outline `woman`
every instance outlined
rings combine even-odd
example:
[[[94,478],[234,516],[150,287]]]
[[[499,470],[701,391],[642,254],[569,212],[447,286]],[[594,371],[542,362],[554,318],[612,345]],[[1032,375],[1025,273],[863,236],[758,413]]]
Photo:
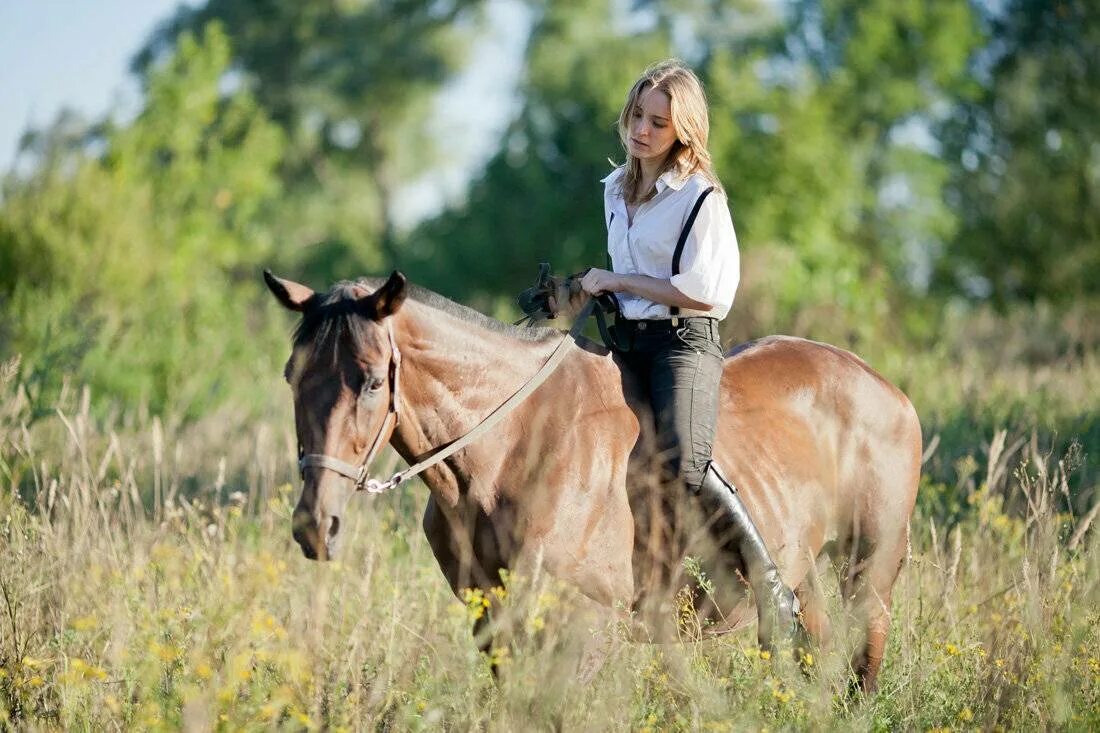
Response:
[[[699,497],[722,546],[742,558],[758,604],[760,644],[770,648],[775,622],[784,636],[792,633],[797,602],[780,577],[764,543],[737,494],[711,461],[723,360],[717,323],[730,311],[739,278],[739,258],[736,238],[723,190],[713,170],[707,146],[709,127],[707,104],[701,84],[692,71],[676,61],[666,61],[649,68],[631,88],[619,118],[618,131],[627,155],[626,163],[605,178],[604,202],[611,270],[590,269],[580,285],[590,294],[616,292],[621,307],[617,335],[631,345],[623,358],[649,400],[656,423],[659,449],[669,457],[670,476],[678,475],[692,494]]]

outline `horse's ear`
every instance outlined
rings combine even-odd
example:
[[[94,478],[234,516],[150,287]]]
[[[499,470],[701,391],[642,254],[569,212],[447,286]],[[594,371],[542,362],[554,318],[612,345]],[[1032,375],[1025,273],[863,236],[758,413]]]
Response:
[[[379,321],[397,312],[403,303],[407,295],[407,278],[399,271],[395,270],[386,282],[374,293],[369,297],[373,299],[374,318]]]
[[[307,286],[288,280],[276,277],[266,268],[263,273],[265,282],[278,301],[286,308],[294,311],[301,312],[305,310],[310,300],[315,296],[315,292]]]

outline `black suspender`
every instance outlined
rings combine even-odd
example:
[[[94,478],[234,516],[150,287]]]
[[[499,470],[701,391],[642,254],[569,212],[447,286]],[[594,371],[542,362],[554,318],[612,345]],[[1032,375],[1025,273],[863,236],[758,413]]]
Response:
[[[610,253],[609,249],[606,254],[607,270],[613,272],[614,269]],[[607,223],[607,228],[610,232],[610,227],[615,217],[615,212],[611,212],[610,218]]]
[[[680,273],[680,264],[686,241],[701,208],[708,195],[716,188],[711,186],[701,192],[684,224],[675,248],[672,260],[671,274],[674,276]],[[677,325],[680,309],[676,306],[670,306],[670,314],[673,321],[673,325]],[[607,224],[608,231],[616,214],[612,212]],[[613,270],[611,262],[610,252],[607,256],[609,270]]]
[[[714,189],[713,185],[701,192],[688,217],[680,234],[673,256],[671,274],[674,276],[680,273],[680,264],[683,251],[686,241],[704,201]],[[670,313],[674,326],[678,325],[679,307],[670,305]]]

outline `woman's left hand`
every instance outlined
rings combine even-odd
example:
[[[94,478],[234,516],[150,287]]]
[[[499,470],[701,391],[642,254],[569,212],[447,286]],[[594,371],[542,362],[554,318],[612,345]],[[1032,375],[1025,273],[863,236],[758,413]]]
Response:
[[[623,289],[623,276],[603,269],[596,268],[592,268],[585,274],[580,283],[582,288],[587,292],[593,295],[599,295],[605,292],[621,292]]]

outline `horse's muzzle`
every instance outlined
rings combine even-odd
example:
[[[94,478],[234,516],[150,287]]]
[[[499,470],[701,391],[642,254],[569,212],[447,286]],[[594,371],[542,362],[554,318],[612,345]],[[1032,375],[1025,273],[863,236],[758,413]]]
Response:
[[[309,511],[299,506],[294,512],[292,520],[292,535],[301,548],[307,559],[324,561],[330,559],[335,555],[338,545],[338,534],[340,527],[340,520],[338,516],[328,515],[318,518]]]

